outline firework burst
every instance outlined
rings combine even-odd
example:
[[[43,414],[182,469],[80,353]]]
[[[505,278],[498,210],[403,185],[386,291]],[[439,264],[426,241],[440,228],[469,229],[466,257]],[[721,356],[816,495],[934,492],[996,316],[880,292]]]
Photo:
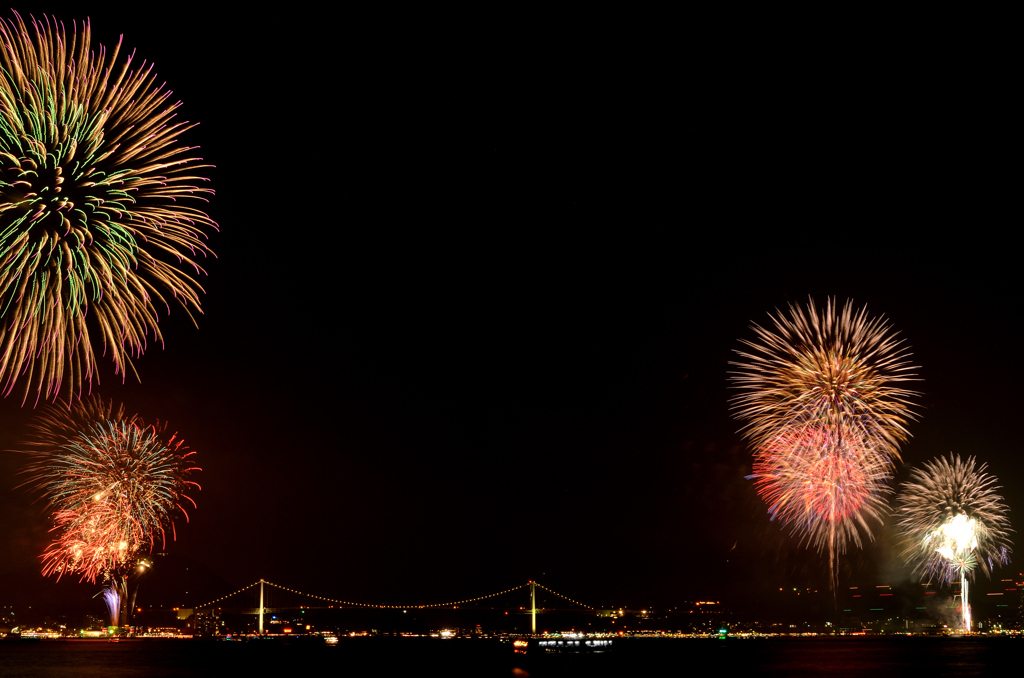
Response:
[[[915,393],[901,386],[914,378],[907,350],[883,318],[869,318],[866,307],[858,310],[848,301],[841,309],[830,299],[822,310],[811,299],[806,309],[791,305],[788,318],[780,313],[772,317],[774,329],[752,326],[758,341],[743,341],[746,348],[737,352],[744,361],[733,363],[732,386],[741,392],[732,399],[733,415],[746,422],[741,431],[753,447],[755,487],[768,504],[770,513],[802,536],[802,542],[828,552],[833,586],[837,576],[837,555],[846,551],[848,545],[862,546],[862,534],[871,537],[869,521],[881,522],[885,513],[885,500],[901,444],[909,435],[905,426],[913,417],[910,402]]]
[[[892,467],[885,456],[876,453],[853,436],[839,436],[824,428],[805,428],[782,433],[754,452],[753,473],[749,478],[754,480],[758,493],[768,505],[771,517],[789,525],[803,540],[819,550],[845,552],[847,542],[862,547],[860,531],[871,534],[866,518],[881,522],[886,511],[886,495],[891,492],[888,482],[892,475]]]
[[[806,310],[791,304],[789,318],[779,314],[773,317],[774,331],[753,324],[759,343],[743,340],[748,350],[736,351],[745,361],[731,363],[735,368],[730,378],[733,386],[742,392],[731,400],[735,417],[748,423],[741,430],[755,448],[766,445],[782,431],[821,426],[840,435],[853,435],[877,451],[899,461],[899,445],[908,438],[907,423],[914,418],[910,401],[917,394],[900,386],[915,379],[907,348],[883,318],[869,318],[866,306],[857,311],[849,300],[841,310],[831,299],[820,312],[811,299]]]
[[[898,500],[898,527],[903,537],[904,546],[903,555],[922,579],[936,579],[946,584],[961,580],[961,591],[966,629],[970,629],[969,608],[967,602],[967,582],[973,578],[973,570],[979,567],[988,577],[997,565],[1009,563],[1011,549],[1008,507],[997,491],[996,478],[985,473],[986,465],[978,466],[974,457],[963,460],[951,453],[948,458],[942,457],[924,463],[920,469],[914,469],[908,482],[903,485]]]
[[[89,22],[66,32],[63,25],[47,17],[27,25],[17,13],[14,20],[0,20],[0,216],[0,387],[7,396],[22,379],[25,400],[33,389],[37,399],[55,400],[62,391],[79,393],[97,377],[94,343],[111,356],[117,375],[135,371],[130,358],[142,355],[149,332],[161,344],[157,306],[170,310],[169,298],[190,313],[200,311],[198,275],[205,273],[195,259],[208,255],[205,231],[217,226],[203,210],[187,205],[190,200],[204,201],[212,191],[194,185],[206,179],[193,173],[205,166],[177,138],[194,125],[174,119],[180,103],[169,103],[170,92],[156,83],[152,65],[135,63],[134,55],[120,59],[120,43],[110,52],[91,49]]]
[[[93,397],[65,412],[63,403],[47,408],[34,422],[35,434],[23,450],[32,456],[24,472],[29,476],[25,484],[41,493],[52,513],[54,539],[42,555],[44,575],[75,575],[92,583],[100,579],[123,598],[127,591],[127,576],[139,567],[147,567],[144,557],[158,544],[166,545],[167,529],[175,537],[174,521],[179,515],[188,520],[187,506],[196,506],[188,492],[200,486],[189,478],[198,469],[191,458],[194,454],[176,434],[166,435],[166,424],[145,425],[137,415],[125,416],[123,406],[116,407]]]

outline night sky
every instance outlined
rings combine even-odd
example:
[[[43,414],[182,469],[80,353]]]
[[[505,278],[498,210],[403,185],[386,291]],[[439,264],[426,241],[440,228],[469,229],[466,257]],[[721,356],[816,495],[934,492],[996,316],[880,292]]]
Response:
[[[150,419],[167,420],[199,454],[199,507],[166,551],[236,588],[261,578],[322,595],[375,603],[432,603],[490,593],[533,579],[594,606],[664,607],[706,597],[755,599],[776,585],[827,586],[827,562],[771,522],[750,481],[751,458],[729,414],[728,364],[753,323],[792,302],[850,298],[887,317],[912,347],[923,396],[898,480],[914,465],[949,451],[978,456],[1000,480],[1015,524],[1024,512],[1024,475],[1020,471],[1020,257],[1010,229],[1020,216],[1007,162],[1008,106],[994,80],[944,57],[885,66],[852,58],[823,61],[779,46],[776,60],[735,53],[719,42],[555,40],[515,43],[497,59],[483,58],[484,30],[462,43],[419,34],[419,17],[209,16],[179,3],[155,10],[59,12],[64,21],[92,17],[94,43],[112,44],[121,32],[184,103],[181,116],[202,123],[185,137],[212,165],[214,235],[198,330],[179,308],[160,324],[167,348],[152,348],[135,363],[142,381],[123,383],[103,357],[99,393]],[[0,492],[0,599],[15,601],[89,601],[97,586],[43,579],[38,557],[48,540],[44,507],[21,489]],[[841,583],[894,584],[907,578],[885,525],[870,548],[843,560]],[[0,449],[16,448],[34,411],[11,396],[0,403]],[[0,485],[15,488],[20,456],[0,454]],[[176,581],[158,588],[182,596]]]

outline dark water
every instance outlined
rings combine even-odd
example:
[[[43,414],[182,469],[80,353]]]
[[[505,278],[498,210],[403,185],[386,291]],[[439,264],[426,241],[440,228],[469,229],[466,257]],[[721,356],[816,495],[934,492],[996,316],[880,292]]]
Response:
[[[304,676],[327,675],[378,676],[452,676],[538,678],[553,676],[679,676],[693,674],[709,676],[867,676],[874,678],[893,676],[964,676],[1011,675],[1019,672],[1024,640],[1005,638],[779,639],[737,640],[636,638],[616,640],[611,652],[592,655],[513,655],[510,644],[485,640],[392,639],[386,638],[342,639],[337,647],[192,641],[66,642],[0,642],[0,677],[98,676],[106,678],[184,676]]]

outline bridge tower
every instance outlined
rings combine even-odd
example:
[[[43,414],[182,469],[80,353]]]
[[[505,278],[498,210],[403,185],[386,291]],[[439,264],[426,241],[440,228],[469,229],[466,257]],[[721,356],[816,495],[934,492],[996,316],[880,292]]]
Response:
[[[264,580],[260,579],[260,601],[259,610],[258,633],[262,636],[264,632]]]
[[[536,615],[535,592],[536,582],[530,579],[531,601],[531,633],[536,635]]]

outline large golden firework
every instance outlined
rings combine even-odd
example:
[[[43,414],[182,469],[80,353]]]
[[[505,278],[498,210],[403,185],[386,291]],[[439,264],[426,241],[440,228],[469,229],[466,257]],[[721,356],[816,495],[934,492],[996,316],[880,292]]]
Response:
[[[824,429],[837,436],[855,435],[858,441],[895,460],[900,460],[899,446],[909,436],[906,426],[914,417],[910,400],[917,394],[903,385],[916,379],[907,348],[882,317],[869,318],[866,306],[856,311],[849,300],[841,309],[830,299],[820,311],[811,299],[806,310],[791,304],[788,318],[779,313],[772,317],[774,330],[752,325],[758,341],[742,340],[748,349],[736,352],[745,360],[733,363],[732,385],[741,392],[732,399],[733,416],[747,422],[742,430],[754,448],[761,448],[783,432],[805,428]]]
[[[205,238],[217,224],[193,201],[204,201],[212,191],[195,185],[208,180],[195,172],[206,166],[178,138],[194,124],[175,119],[180,102],[170,103],[170,92],[157,82],[152,65],[121,57],[120,48],[92,50],[89,22],[73,25],[70,33],[54,18],[32,19],[27,25],[17,13],[13,20],[0,20],[0,358],[0,388],[6,396],[22,381],[23,402],[34,389],[37,401],[77,392],[97,379],[94,345],[111,357],[117,374],[134,371],[131,358],[143,354],[149,333],[153,341],[164,342],[158,326],[158,306],[169,312],[171,298],[187,312],[200,311],[198,275],[205,273],[196,260],[209,254]]]

